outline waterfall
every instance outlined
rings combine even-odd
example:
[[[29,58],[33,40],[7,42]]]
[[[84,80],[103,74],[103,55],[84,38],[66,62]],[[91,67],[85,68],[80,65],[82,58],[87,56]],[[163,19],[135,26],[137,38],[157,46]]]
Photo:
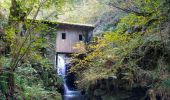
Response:
[[[73,78],[69,76],[71,76],[72,75],[68,75],[68,71],[69,67],[70,67],[68,63],[70,62],[65,60],[69,59],[65,56],[67,55],[62,54],[58,54],[58,58],[57,63],[58,61],[57,66],[58,64],[57,69],[57,71],[58,75],[62,77],[63,79],[64,95],[62,96],[63,100],[84,100],[84,95],[82,95],[81,91],[77,91],[74,87],[69,85],[70,84],[70,80],[68,80]],[[71,84],[73,84],[72,81]]]
[[[66,74],[65,62],[64,58],[63,58],[60,56],[58,56],[58,75],[63,77],[64,78]]]

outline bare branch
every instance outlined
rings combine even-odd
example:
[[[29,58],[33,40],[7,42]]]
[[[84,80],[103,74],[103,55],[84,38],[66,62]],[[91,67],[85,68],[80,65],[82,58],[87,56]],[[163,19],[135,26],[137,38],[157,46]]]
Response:
[[[120,7],[113,3],[109,3],[109,6],[116,8],[123,11],[127,13],[133,13],[139,16],[149,16],[153,14],[151,13],[144,12],[140,12],[130,9],[128,9]]]

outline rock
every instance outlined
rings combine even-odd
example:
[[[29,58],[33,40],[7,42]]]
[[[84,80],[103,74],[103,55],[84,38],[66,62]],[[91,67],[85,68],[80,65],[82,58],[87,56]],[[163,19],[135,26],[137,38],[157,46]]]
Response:
[[[94,95],[97,96],[101,96],[106,94],[106,91],[104,91],[100,89],[96,89],[95,91],[94,89]]]

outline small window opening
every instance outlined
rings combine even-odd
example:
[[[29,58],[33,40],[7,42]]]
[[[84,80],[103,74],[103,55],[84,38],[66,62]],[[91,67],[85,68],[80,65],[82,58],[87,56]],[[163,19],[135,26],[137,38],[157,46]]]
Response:
[[[83,36],[81,35],[79,35],[79,40],[82,41],[83,40]]]
[[[62,33],[62,39],[66,39],[66,33]]]

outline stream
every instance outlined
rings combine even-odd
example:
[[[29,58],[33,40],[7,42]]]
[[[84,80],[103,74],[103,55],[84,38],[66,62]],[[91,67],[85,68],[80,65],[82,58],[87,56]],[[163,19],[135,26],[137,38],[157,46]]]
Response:
[[[85,100],[85,96],[83,92],[76,89],[76,86],[74,86],[74,77],[76,77],[72,74],[70,74],[68,70],[69,70],[69,66],[70,67],[68,62],[67,62],[65,57],[63,56],[58,55],[58,75],[62,77],[64,83],[63,84],[64,92],[62,96],[62,100]]]

